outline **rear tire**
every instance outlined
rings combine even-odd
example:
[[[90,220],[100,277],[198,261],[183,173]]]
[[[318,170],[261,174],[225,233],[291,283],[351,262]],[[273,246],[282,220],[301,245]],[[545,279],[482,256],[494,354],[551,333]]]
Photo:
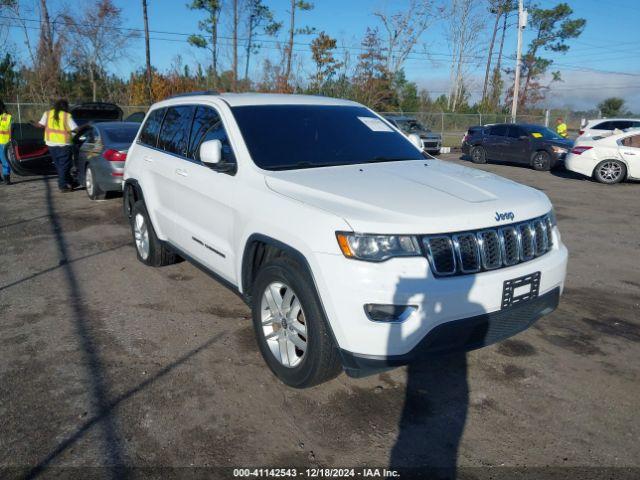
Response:
[[[144,264],[149,266],[158,267],[169,265],[175,263],[176,259],[176,255],[162,242],[158,239],[143,201],[140,200],[135,203],[133,210],[132,232],[138,260]]]
[[[87,165],[85,169],[85,176],[84,181],[86,190],[88,197],[92,200],[101,200],[106,198],[106,194],[100,187],[97,182],[95,172],[91,166]]]
[[[472,162],[478,164],[486,164],[487,162],[486,151],[483,146],[476,146],[471,149],[470,154]]]
[[[262,356],[273,373],[284,383],[295,388],[307,388],[324,382],[338,375],[342,368],[339,353],[331,334],[312,280],[301,265],[286,257],[280,257],[271,261],[261,268],[257,275],[252,291],[252,311],[255,333]]]
[[[622,162],[618,160],[604,160],[595,167],[593,175],[594,179],[600,183],[612,185],[621,182],[626,176],[626,165]]]
[[[551,157],[549,153],[545,151],[536,151],[533,155],[531,162],[533,169],[540,171],[549,171],[551,168]]]

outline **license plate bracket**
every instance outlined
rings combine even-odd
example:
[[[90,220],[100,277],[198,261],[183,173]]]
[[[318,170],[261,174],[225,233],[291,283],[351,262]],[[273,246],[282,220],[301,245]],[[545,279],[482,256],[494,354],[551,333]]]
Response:
[[[514,305],[531,300],[538,297],[541,274],[539,271],[531,274],[505,281],[503,282],[502,309],[508,308]]]

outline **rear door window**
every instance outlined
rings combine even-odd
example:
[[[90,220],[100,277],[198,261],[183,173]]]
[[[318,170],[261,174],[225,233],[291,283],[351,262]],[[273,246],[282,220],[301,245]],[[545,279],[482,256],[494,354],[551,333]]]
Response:
[[[188,157],[189,147],[189,141],[191,128],[195,107],[191,106],[177,106],[175,107],[169,107],[164,118],[158,139],[158,148],[170,153],[184,157]]]
[[[609,121],[605,121],[607,122],[603,122],[593,127],[594,129],[603,130],[612,130],[616,127],[613,126],[613,122]]]
[[[222,121],[217,111],[210,107],[198,106],[194,119],[191,135],[191,140],[189,150],[189,157],[195,161],[200,162],[200,146],[203,142],[216,139],[221,141],[222,145],[222,161],[229,163],[235,163],[235,157]]]
[[[490,127],[489,131],[489,135],[496,136],[506,136],[507,134],[508,126],[506,125],[495,125]]]
[[[622,130],[629,128],[633,125],[633,122],[629,121],[615,121],[611,123],[615,124],[614,125],[614,128]]]
[[[636,135],[635,135],[627,137],[621,140],[622,145],[628,147],[636,148],[640,148],[640,134]]]
[[[525,134],[523,132],[519,127],[512,125],[510,125],[508,131],[508,136],[511,138],[516,138],[516,139]]]
[[[152,111],[149,115],[140,133],[139,142],[145,145],[156,148],[157,144],[157,140],[164,115],[166,109],[163,108]]]

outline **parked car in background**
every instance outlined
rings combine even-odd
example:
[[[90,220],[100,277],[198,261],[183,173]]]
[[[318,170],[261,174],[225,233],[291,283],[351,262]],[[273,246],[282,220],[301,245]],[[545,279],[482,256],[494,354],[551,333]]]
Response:
[[[146,112],[140,111],[139,112],[135,112],[131,114],[124,119],[125,122],[131,122],[142,123],[146,115]]]
[[[433,132],[414,118],[406,116],[393,115],[389,115],[384,118],[400,130],[407,135],[415,134],[419,136],[422,142],[423,148],[426,152],[435,155],[439,155],[442,142],[441,135]]]
[[[593,178],[600,183],[609,184],[615,184],[627,179],[640,179],[640,130],[631,129],[626,132],[602,137],[598,136],[583,139],[577,142],[565,160],[565,169]]]
[[[241,295],[251,307],[257,345],[268,366],[286,384],[300,388],[319,384],[345,370],[355,377],[416,361],[420,357],[478,348],[517,334],[557,307],[565,279],[568,252],[561,240],[550,201],[543,192],[479,170],[424,157],[424,152],[370,109],[352,101],[316,96],[264,94],[189,94],[153,104],[130,151],[125,168],[124,210],[129,220],[138,261],[155,268],[175,262],[176,255],[190,261]]]
[[[614,130],[625,130],[631,128],[640,128],[640,119],[618,118],[612,118],[608,119],[601,119],[589,120],[581,128],[576,142],[590,137],[599,136],[603,136],[608,134],[612,134]]]
[[[133,122],[100,122],[81,128],[75,136],[76,156],[74,160],[77,171],[78,182],[85,185],[87,194],[91,200],[104,199],[107,192],[114,191],[120,192],[122,188],[124,166],[128,150],[134,140],[141,124]]]
[[[545,171],[555,167],[558,163],[562,161],[573,145],[573,141],[565,139],[546,127],[530,124],[492,124],[482,128],[472,127],[463,141],[463,153],[469,155],[474,163],[485,163],[489,160],[521,164],[530,166],[536,170]]]
[[[480,137],[484,134],[484,130],[488,128],[491,125],[486,125],[484,126],[473,126],[469,127],[467,131],[463,137],[461,143],[461,150],[465,155],[469,155],[472,146],[470,142],[472,139]]]
[[[11,140],[6,149],[6,154],[12,169],[19,175],[25,176],[32,175],[50,175],[56,173],[46,145],[44,141],[44,130],[27,123],[16,123],[12,123],[12,131]],[[116,104],[97,102],[77,104],[71,108],[71,114],[76,123],[81,127],[86,124],[109,121],[120,121],[122,117],[122,110]]]

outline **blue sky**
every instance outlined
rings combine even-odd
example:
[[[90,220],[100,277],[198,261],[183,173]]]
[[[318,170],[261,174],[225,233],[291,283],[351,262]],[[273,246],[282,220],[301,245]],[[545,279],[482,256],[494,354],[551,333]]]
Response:
[[[550,54],[556,63],[553,69],[562,71],[564,82],[555,86],[548,98],[548,105],[556,107],[590,108],[607,96],[618,95],[627,99],[628,106],[640,112],[640,4],[635,0],[567,0],[577,16],[586,18],[587,25],[581,37],[570,42],[571,48],[566,55]],[[161,70],[168,68],[179,54],[184,64],[208,63],[208,54],[185,43],[186,34],[196,33],[200,13],[187,9],[185,0],[148,0],[150,28],[155,31],[168,33],[152,33],[152,63]],[[391,12],[408,5],[409,0],[316,0],[314,10],[299,13],[299,25],[308,25],[324,31],[338,39],[339,45],[359,45],[367,26],[380,25],[373,12],[379,10]],[[448,89],[449,49],[442,24],[434,24],[423,36],[420,43],[414,50],[419,52],[428,51],[429,55],[413,54],[405,66],[407,77],[436,96]],[[142,38],[134,40],[128,56],[123,58],[113,69],[125,75],[144,64],[144,46]],[[131,28],[143,28],[140,0],[113,0],[123,11],[127,26]],[[467,75],[472,93],[476,96],[482,85],[484,61],[480,60],[475,64],[469,63]],[[279,19],[286,22],[289,0],[265,0]],[[66,0],[49,0],[53,10],[66,6],[75,11],[89,2]],[[266,43],[259,56],[252,59],[253,66],[258,67],[261,58],[278,56],[274,43]],[[310,70],[310,54],[306,46],[299,46],[297,54],[301,68]],[[516,44],[515,28],[511,28],[505,43],[505,54],[510,55],[515,52]],[[12,28],[9,38],[20,52],[23,43],[20,31]],[[230,65],[230,49],[223,45],[221,55],[222,65]],[[224,18],[221,26],[223,37],[229,34],[229,20]],[[560,2],[553,0],[537,0],[541,6],[551,7]],[[489,26],[480,43],[488,45]],[[309,42],[313,37],[299,37],[298,42]],[[531,32],[525,31],[525,46],[530,39]],[[486,55],[488,46],[479,50],[478,55]],[[356,61],[357,52],[351,52],[352,62]],[[279,37],[284,40],[285,31]]]

